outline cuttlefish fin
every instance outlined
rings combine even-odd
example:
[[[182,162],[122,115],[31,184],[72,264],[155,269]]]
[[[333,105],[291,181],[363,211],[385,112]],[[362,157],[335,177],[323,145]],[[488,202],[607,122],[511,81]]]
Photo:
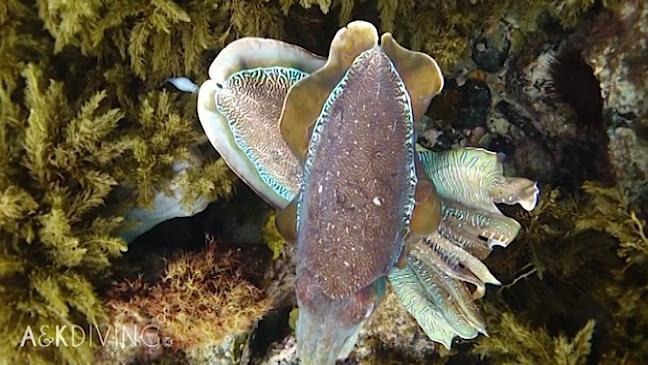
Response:
[[[325,59],[302,48],[288,43],[272,39],[249,37],[245,37],[230,43],[220,52],[209,67],[209,75],[211,80],[218,83],[223,83],[228,79],[230,75],[242,70],[250,70],[259,67],[282,67],[299,70],[306,73],[310,73],[322,67],[325,63]]]
[[[443,87],[444,82],[442,72],[436,61],[431,57],[426,54],[419,52],[414,52],[402,47],[395,41],[390,33],[384,33],[381,38],[381,46],[386,54],[390,57],[410,96],[415,121],[418,121],[423,116],[429,105],[433,97],[439,93]]]
[[[324,66],[291,87],[285,100],[279,124],[282,136],[293,153],[299,161],[304,162],[313,124],[319,115],[324,104],[331,92],[340,81],[357,56],[366,50],[372,48],[377,45],[378,39],[377,29],[371,24],[363,21],[355,21],[340,29],[336,34],[332,42],[328,59]]]
[[[416,166],[417,182],[414,196],[415,204],[410,223],[410,234],[408,241],[415,241],[422,237],[429,236],[437,231],[441,218],[441,205],[434,184],[425,174],[423,166],[417,156],[415,159]]]
[[[296,230],[297,204],[297,197],[293,201],[284,208],[278,211],[275,220],[275,225],[277,230],[286,242],[292,243],[296,242],[297,234]]]

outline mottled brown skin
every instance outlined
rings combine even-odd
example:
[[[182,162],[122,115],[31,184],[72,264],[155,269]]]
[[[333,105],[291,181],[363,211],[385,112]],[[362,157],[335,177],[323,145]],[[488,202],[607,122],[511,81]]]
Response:
[[[333,365],[337,359],[347,356],[355,344],[360,326],[378,304],[381,299],[384,288],[385,278],[379,279],[377,283],[364,288],[350,296],[340,299],[332,299],[322,292],[321,288],[314,279],[310,272],[303,272],[297,282],[296,289],[299,305],[299,319],[297,323],[296,333],[298,340],[298,348],[299,356],[303,365]]]
[[[401,251],[409,213],[405,208],[410,204],[414,190],[412,175],[414,154],[412,144],[411,116],[408,100],[399,77],[382,49],[376,47],[364,54],[362,62],[355,62],[349,70],[344,88],[330,106],[329,115],[308,155],[309,166],[299,210],[300,224],[298,228],[298,274],[307,269],[329,298],[338,299],[348,296],[369,285],[381,276],[387,275]]]
[[[401,80],[384,52],[377,46],[359,57],[349,70],[342,90],[323,111],[324,122],[321,129],[317,128],[308,153],[304,185],[298,210],[299,222],[297,233],[297,293],[300,309],[297,333],[302,361],[308,364],[331,364],[355,343],[354,336],[363,320],[369,316],[380,299],[385,277],[393,267],[401,252],[412,207],[415,183],[412,117],[409,100]]]

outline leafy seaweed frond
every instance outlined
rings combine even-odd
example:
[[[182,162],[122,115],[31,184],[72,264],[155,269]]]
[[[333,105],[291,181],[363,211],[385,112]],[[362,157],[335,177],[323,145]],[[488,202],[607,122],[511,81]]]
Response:
[[[196,142],[203,138],[194,119],[186,118],[177,112],[179,108],[177,95],[172,95],[165,91],[153,91],[142,97],[137,115],[132,117],[131,124],[122,132],[127,143],[127,152],[117,163],[118,174],[126,186],[133,188],[137,191],[137,203],[141,206],[149,206],[157,192],[169,187],[168,182],[175,174],[174,165],[193,159],[190,149]]]
[[[648,284],[645,279],[647,273],[645,269],[634,274],[644,276],[639,284],[629,285],[628,281],[633,280],[628,278],[617,278],[616,282],[609,283],[603,293],[603,300],[606,300],[606,307],[612,311],[614,323],[611,329],[613,340],[609,342],[601,363],[606,364],[620,364],[625,365],[643,363],[648,357],[648,350],[645,345],[648,328],[648,313],[645,309],[645,302],[648,297]]]
[[[604,364],[631,364],[644,362],[648,355],[643,345],[648,328],[648,313],[641,306],[648,296],[647,267],[645,263],[645,222],[640,218],[644,212],[634,210],[625,194],[617,187],[605,187],[587,181],[582,188],[584,194],[577,196],[566,196],[555,189],[544,189],[537,208],[521,217],[523,231],[515,246],[508,248],[505,255],[496,255],[489,266],[503,278],[515,273],[529,285],[520,285],[518,278],[512,279],[498,295],[500,299],[506,301],[508,295],[524,297],[525,305],[500,320],[501,312],[513,311],[505,305],[494,310],[492,305],[486,306],[489,320],[509,329],[500,332],[489,327],[490,338],[482,340],[476,349],[486,357],[489,351],[497,353],[504,351],[503,347],[498,350],[488,347],[495,344],[507,345],[509,354],[519,354],[517,359],[509,358],[505,360],[524,364],[521,353],[531,352],[527,340],[515,342],[507,333],[515,330],[516,317],[534,319],[535,323],[546,323],[559,318],[559,327],[564,329],[565,321],[584,320],[573,308],[588,303],[579,313],[595,314],[603,332],[608,333],[609,338],[596,351],[602,354],[600,362]],[[548,338],[535,330],[527,333],[521,326],[519,337],[526,333],[539,343],[546,343]],[[562,358],[548,363],[564,363],[568,358]],[[569,349],[568,342],[563,341],[561,346]],[[613,253],[616,247],[619,257]]]
[[[279,258],[283,250],[285,244],[284,240],[277,230],[275,224],[276,212],[272,211],[268,216],[262,230],[263,239],[271,250],[273,254],[272,259],[275,260]]]
[[[47,59],[47,54],[51,48],[49,40],[31,32],[25,32],[25,29],[34,28],[38,27],[38,13],[23,2],[19,0],[7,0],[0,3],[0,55],[0,90],[7,91],[16,87],[20,81],[20,73],[25,65],[25,61],[32,62],[40,62]]]
[[[282,9],[285,14],[288,14],[289,9],[296,3],[298,2],[301,6],[305,8],[309,8],[314,5],[319,6],[321,10],[324,14],[328,13],[332,3],[332,0],[279,0]]]
[[[506,273],[513,273],[520,278],[533,274],[542,279],[546,273],[555,274],[563,278],[569,278],[588,262],[577,258],[587,251],[587,257],[594,257],[593,253],[598,252],[580,244],[580,241],[574,238],[571,233],[575,225],[575,218],[581,207],[582,199],[561,193],[557,188],[546,187],[543,188],[536,207],[533,211],[518,213],[522,228],[514,246],[507,250],[506,255],[494,263],[493,267]],[[515,282],[519,279],[510,279]],[[504,289],[510,286],[505,284]],[[560,251],[560,255],[555,254]],[[519,268],[524,266],[524,270]]]
[[[283,18],[280,7],[263,0],[235,0],[214,6],[212,2],[204,0],[193,0],[181,3],[173,0],[155,0],[144,3],[132,0],[105,1],[94,1],[80,3],[63,1],[38,1],[40,15],[55,41],[55,50],[60,52],[66,46],[79,47],[84,54],[110,59],[127,59],[133,72],[140,78],[154,84],[173,75],[184,75],[204,78],[209,59],[203,56],[206,51],[222,47],[229,41],[244,36],[263,36],[279,38],[283,32]]]
[[[29,340],[18,347],[28,330],[48,336],[56,335],[56,326],[87,325],[100,322],[105,316],[102,304],[95,294],[93,283],[105,274],[111,260],[125,250],[125,243],[111,234],[121,222],[119,217],[99,217],[98,211],[117,182],[112,169],[113,160],[122,155],[125,149],[115,130],[123,115],[119,109],[111,109],[105,102],[106,94],[99,92],[83,102],[73,103],[66,99],[64,84],[53,80],[47,81],[39,67],[31,64],[24,69],[24,106],[18,103],[11,105],[13,98],[0,92],[3,109],[0,120],[0,147],[3,151],[0,161],[4,168],[0,180],[0,298],[0,334],[5,340],[0,343],[0,356],[14,363],[43,363],[48,362],[78,364],[89,362],[93,356],[89,341],[77,347],[41,347]],[[69,342],[73,333],[64,330],[63,338]],[[106,155],[106,145],[112,146]]]
[[[238,260],[228,252],[219,252],[217,245],[212,244],[200,252],[186,253],[170,260],[163,274],[154,283],[147,283],[140,279],[121,282],[111,289],[107,304],[111,318],[111,323],[117,331],[130,328],[137,332],[152,327],[159,329],[152,335],[171,339],[171,350],[188,350],[206,344],[219,344],[244,333],[265,313],[270,309],[270,301],[261,290],[246,280],[237,269]],[[124,352],[119,346],[134,346],[118,336],[112,336],[107,339],[109,345],[105,347],[103,356],[108,359],[120,359]],[[146,350],[145,346],[134,344],[139,347],[132,356],[141,356]]]
[[[178,182],[179,187],[183,193],[183,197],[181,202],[186,208],[198,199],[206,199],[210,202],[230,197],[234,191],[235,183],[237,177],[226,164],[222,158],[211,162],[205,162],[201,165],[190,167]]]
[[[644,262],[648,257],[648,238],[646,230],[646,222],[638,217],[637,213],[630,208],[629,203],[624,193],[618,187],[606,188],[587,181],[583,186],[583,190],[592,197],[591,210],[584,213],[576,225],[576,230],[580,231],[590,229],[606,232],[618,239],[619,243],[619,255],[629,262]]]
[[[590,197],[590,203],[577,219],[576,231],[593,230],[609,234],[618,241],[618,255],[627,263],[621,268],[609,268],[615,274],[613,279],[603,283],[598,292],[598,297],[612,314],[614,322],[610,330],[614,339],[608,342],[602,361],[603,364],[625,364],[644,363],[648,357],[648,352],[645,347],[646,335],[648,331],[648,314],[644,304],[648,296],[648,267],[645,262],[648,257],[648,241],[645,230],[646,222],[641,217],[640,212],[632,208],[627,197],[619,187],[604,187],[594,183],[588,182],[583,185],[583,189]]]
[[[517,364],[526,365],[545,364],[568,365],[585,365],[591,348],[591,339],[594,332],[595,320],[589,320],[579,332],[571,339],[562,334],[555,337],[551,336],[544,328],[534,328],[520,321],[510,312],[499,313],[499,319],[497,323],[492,323],[489,329],[490,336],[481,338],[472,351],[498,364],[509,365]]]
[[[102,2],[99,0],[94,0],[79,2],[73,2],[61,0],[38,0],[39,17],[44,21],[46,29],[50,32],[55,39],[55,51],[61,51],[64,46],[75,42],[75,35],[83,30],[84,24],[89,24],[96,23],[99,18],[99,10]]]

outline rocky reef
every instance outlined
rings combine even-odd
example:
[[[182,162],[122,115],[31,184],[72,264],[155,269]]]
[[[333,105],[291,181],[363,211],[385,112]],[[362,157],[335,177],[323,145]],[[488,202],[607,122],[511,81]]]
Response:
[[[522,176],[539,181],[542,194],[534,211],[502,206],[501,210],[521,223],[521,234],[506,250],[497,248],[484,262],[503,285],[488,288],[480,305],[489,336],[453,341],[451,351],[428,339],[391,291],[361,332],[359,342],[346,364],[648,364],[648,312],[644,304],[648,296],[648,162],[648,80],[648,5],[641,1],[587,0],[462,0],[446,1],[264,0],[212,2],[202,0],[34,1],[6,0],[0,7],[0,364],[170,363],[174,364],[298,364],[291,315],[294,311],[294,247],[284,244],[274,229],[274,211],[243,184],[208,143],[196,115],[196,95],[182,93],[163,81],[180,75],[204,82],[210,62],[226,44],[245,36],[269,37],[292,42],[324,57],[339,25],[355,19],[369,20],[382,32],[391,32],[401,45],[427,53],[439,61],[446,83],[417,126],[418,143],[437,152],[460,146],[484,147],[497,153],[507,176]],[[127,338],[104,337],[108,328]],[[72,346],[81,332],[85,335],[79,346]]]

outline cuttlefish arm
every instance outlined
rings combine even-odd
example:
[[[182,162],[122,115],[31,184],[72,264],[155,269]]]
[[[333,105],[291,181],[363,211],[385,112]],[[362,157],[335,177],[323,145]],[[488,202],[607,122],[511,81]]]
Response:
[[[276,207],[285,207],[296,193],[301,176],[301,167],[294,158],[284,159],[286,154],[281,152],[287,149],[277,127],[285,95],[293,84],[324,65],[324,59],[296,46],[275,40],[258,38],[244,38],[231,43],[223,49],[212,63],[209,70],[210,78],[202,84],[198,92],[198,116],[205,132],[213,146],[234,172],[266,201]]]
[[[473,300],[484,295],[486,283],[500,285],[482,261],[497,244],[506,247],[518,234],[520,226],[516,221],[502,214],[494,203],[519,204],[527,210],[534,209],[537,199],[538,189],[535,183],[527,179],[504,177],[502,167],[494,153],[481,149],[463,148],[439,153],[424,150],[418,151],[427,174],[434,183],[441,201],[442,211],[441,223],[437,232],[417,242],[412,248],[406,268],[397,268],[390,273],[389,280],[401,301],[430,338],[449,348],[454,337],[469,339],[486,332],[485,324]]]

